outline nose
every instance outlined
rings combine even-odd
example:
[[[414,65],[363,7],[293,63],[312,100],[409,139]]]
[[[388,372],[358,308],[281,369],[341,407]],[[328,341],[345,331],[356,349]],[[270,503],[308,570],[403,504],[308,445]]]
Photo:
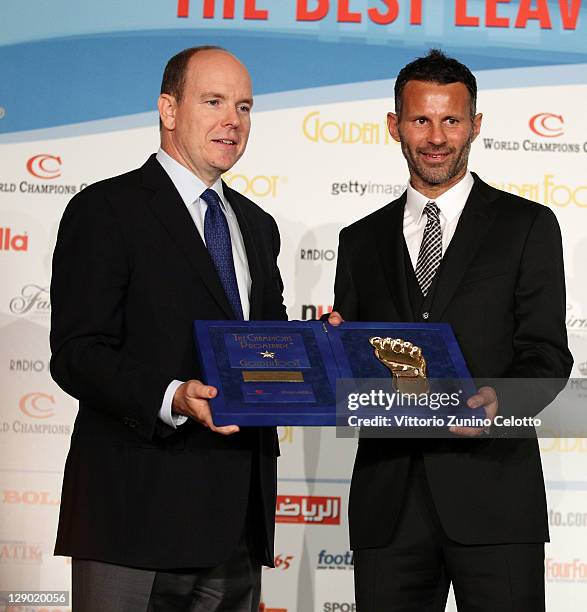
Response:
[[[238,111],[234,106],[227,105],[225,114],[223,118],[223,125],[227,127],[237,128],[240,124],[240,119]]]
[[[428,137],[430,143],[438,146],[444,144],[446,141],[446,136],[442,122],[431,122]]]

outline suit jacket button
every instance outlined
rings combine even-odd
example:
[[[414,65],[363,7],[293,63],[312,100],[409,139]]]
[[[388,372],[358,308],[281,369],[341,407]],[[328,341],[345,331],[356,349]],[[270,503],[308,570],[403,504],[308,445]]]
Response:
[[[425,312],[422,314],[422,318],[426,320],[429,318],[429,312]]]

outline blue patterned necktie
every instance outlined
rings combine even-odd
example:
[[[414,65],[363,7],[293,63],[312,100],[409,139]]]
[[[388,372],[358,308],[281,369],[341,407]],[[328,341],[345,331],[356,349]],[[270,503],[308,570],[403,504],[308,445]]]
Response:
[[[228,224],[221,207],[221,202],[217,193],[211,189],[207,189],[199,196],[207,205],[204,221],[204,235],[207,248],[212,259],[223,287],[236,319],[243,319],[243,313],[237,281],[232,251],[232,246]]]
[[[426,297],[442,258],[442,233],[439,215],[439,208],[435,202],[428,202],[424,208],[424,212],[427,216],[427,221],[419,252],[415,273],[423,295]]]

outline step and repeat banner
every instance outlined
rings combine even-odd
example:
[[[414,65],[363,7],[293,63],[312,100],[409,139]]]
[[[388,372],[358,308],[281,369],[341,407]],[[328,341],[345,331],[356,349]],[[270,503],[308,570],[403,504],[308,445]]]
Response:
[[[567,286],[567,322],[576,378],[586,377],[583,396],[587,394],[587,2],[572,0],[111,0],[88,2],[3,0],[0,13],[0,590],[68,590],[71,560],[52,556],[60,498],[62,471],[77,408],[76,402],[53,383],[49,374],[50,266],[59,220],[69,199],[91,182],[138,167],[158,146],[158,117],[155,111],[162,72],[167,59],[185,46],[220,44],[236,54],[251,70],[255,92],[253,125],[247,153],[225,177],[226,182],[258,203],[276,218],[282,234],[281,264],[290,319],[315,319],[331,308],[339,229],[399,196],[405,188],[408,173],[399,147],[388,135],[384,118],[393,107],[393,79],[403,64],[437,46],[472,67],[480,88],[478,108],[484,115],[482,133],[473,146],[470,165],[487,182],[550,207],[559,219],[564,239]],[[353,557],[348,544],[346,511],[356,441],[337,438],[329,428],[281,428],[275,569],[264,570],[263,599],[266,612],[349,612],[354,610]],[[587,610],[587,439],[566,438],[541,441],[552,541],[547,547],[545,569],[549,610]]]

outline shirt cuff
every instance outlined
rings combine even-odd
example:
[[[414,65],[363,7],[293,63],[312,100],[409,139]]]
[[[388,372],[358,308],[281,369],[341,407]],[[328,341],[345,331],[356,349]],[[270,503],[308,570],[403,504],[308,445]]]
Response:
[[[183,382],[174,379],[168,386],[164,395],[158,417],[166,424],[175,429],[186,422],[188,417],[184,415],[176,414],[172,413],[172,402],[175,392]]]

